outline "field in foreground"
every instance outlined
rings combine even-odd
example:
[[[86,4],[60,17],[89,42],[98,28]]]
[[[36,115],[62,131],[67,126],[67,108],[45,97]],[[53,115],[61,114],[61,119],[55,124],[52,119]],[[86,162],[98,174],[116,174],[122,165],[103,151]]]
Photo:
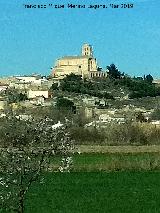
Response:
[[[76,145],[76,150],[82,153],[160,153],[160,145],[146,145],[136,146],[132,145],[116,146],[110,146],[104,145],[106,146],[96,145],[78,145],[77,147]]]
[[[130,170],[134,171],[151,170],[160,170],[160,153],[155,152],[151,153],[152,152],[145,153],[139,152],[141,153],[88,153],[74,154],[73,157],[73,164],[72,171],[77,172],[88,172],[109,171],[123,171]],[[52,164],[54,168],[55,163],[54,158]]]
[[[39,186],[35,184],[31,189],[26,200],[26,213],[37,213],[41,212],[46,213],[105,213],[109,212],[112,213],[156,213],[160,212],[160,172],[128,172],[113,172],[109,173],[103,172],[85,172],[62,174],[64,173],[50,173],[45,176],[45,183]]]

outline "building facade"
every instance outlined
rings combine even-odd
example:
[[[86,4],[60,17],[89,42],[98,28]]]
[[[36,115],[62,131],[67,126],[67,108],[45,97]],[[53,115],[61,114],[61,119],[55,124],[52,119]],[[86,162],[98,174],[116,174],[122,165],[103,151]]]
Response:
[[[69,74],[73,73],[77,75],[81,75],[83,79],[84,78],[100,77],[103,75],[104,77],[106,73],[105,73],[98,71],[98,67],[96,59],[93,55],[93,51],[92,46],[88,44],[84,44],[82,47],[81,55],[79,56],[68,56],[62,57],[62,58],[57,60],[55,65],[52,70],[52,76],[55,77],[62,78]]]
[[[29,90],[28,92],[27,90],[27,98],[30,99],[38,97],[43,97],[47,99],[48,97],[49,99],[49,92],[47,91],[42,91],[38,90],[38,91]]]

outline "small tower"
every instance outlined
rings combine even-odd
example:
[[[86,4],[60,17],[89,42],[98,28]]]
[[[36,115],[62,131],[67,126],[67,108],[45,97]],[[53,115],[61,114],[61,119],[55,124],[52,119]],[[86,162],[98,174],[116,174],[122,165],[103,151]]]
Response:
[[[82,47],[82,56],[91,56],[92,58],[93,54],[92,46],[88,44],[84,44]]]

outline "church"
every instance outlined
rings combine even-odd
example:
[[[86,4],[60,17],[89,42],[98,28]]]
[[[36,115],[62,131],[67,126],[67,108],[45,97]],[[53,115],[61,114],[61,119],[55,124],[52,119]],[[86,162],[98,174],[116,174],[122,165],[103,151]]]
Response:
[[[61,58],[56,61],[55,65],[52,69],[52,76],[59,79],[63,78],[67,75],[71,74],[72,73],[77,75],[81,75],[83,79],[84,78],[101,77],[106,77],[107,74],[101,71],[98,71],[98,67],[96,59],[93,55],[93,51],[92,46],[88,44],[84,44],[82,47],[81,55],[79,56],[66,56]]]

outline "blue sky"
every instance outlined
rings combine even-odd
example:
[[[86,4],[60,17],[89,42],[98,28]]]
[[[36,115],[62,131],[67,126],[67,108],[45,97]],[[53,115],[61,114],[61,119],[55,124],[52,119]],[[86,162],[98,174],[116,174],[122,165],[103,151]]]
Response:
[[[83,43],[88,43],[94,46],[94,54],[97,59],[99,66],[104,68],[111,63],[115,63],[119,70],[133,76],[142,76],[149,73],[156,78],[160,78],[160,14],[159,12],[160,4],[159,0],[81,0],[0,0],[0,76],[7,75],[21,75],[34,73],[49,74],[51,68],[54,64],[57,58],[67,55],[79,55],[81,51],[81,47]],[[109,7],[106,9],[61,9],[55,9],[51,7],[44,9],[25,9],[24,4],[50,4],[63,4],[67,5],[67,3],[78,4],[92,5],[97,4],[104,4]],[[113,9],[108,5],[111,3],[115,4],[128,3],[134,3],[134,8],[126,9]]]

